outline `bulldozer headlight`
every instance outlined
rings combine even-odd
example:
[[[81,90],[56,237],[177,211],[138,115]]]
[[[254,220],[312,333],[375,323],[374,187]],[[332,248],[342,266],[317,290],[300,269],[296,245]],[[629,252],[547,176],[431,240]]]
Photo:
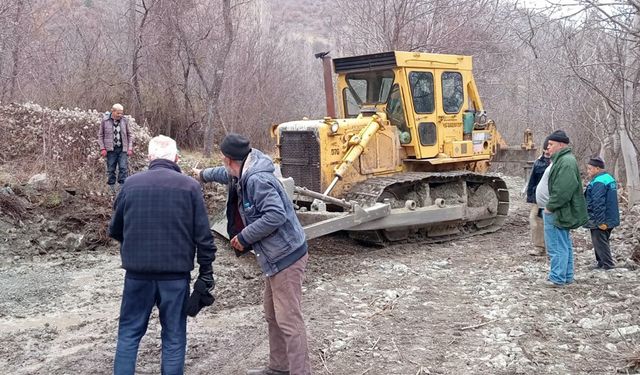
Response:
[[[330,127],[330,130],[332,134],[336,134],[337,133],[339,129],[339,125],[338,122],[333,122]]]

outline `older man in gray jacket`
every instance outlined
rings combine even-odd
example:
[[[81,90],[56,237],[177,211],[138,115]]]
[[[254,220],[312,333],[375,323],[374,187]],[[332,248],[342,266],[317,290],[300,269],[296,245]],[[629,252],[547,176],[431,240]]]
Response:
[[[229,188],[227,207],[228,232],[232,247],[241,255],[251,247],[255,252],[257,260],[265,276],[264,301],[265,318],[268,324],[270,357],[268,367],[261,369],[249,370],[246,374],[261,375],[306,375],[311,373],[305,326],[301,307],[303,279],[308,257],[304,231],[295,214],[293,206],[281,184],[274,174],[275,168],[271,159],[260,151],[250,147],[249,139],[237,134],[228,134],[220,145],[224,166],[200,170],[194,169],[202,181],[228,184]]]
[[[123,106],[120,104],[114,104],[109,115],[102,119],[98,133],[98,143],[100,148],[101,156],[106,158],[108,179],[107,183],[111,192],[115,194],[116,190],[115,186],[116,180],[116,167],[118,170],[117,182],[121,187],[128,175],[128,157],[132,155],[133,151],[133,136],[131,132],[127,118],[123,117]]]

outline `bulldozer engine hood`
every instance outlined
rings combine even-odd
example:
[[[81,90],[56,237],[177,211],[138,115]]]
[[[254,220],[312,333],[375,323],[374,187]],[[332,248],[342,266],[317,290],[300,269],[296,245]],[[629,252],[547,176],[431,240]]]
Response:
[[[292,121],[280,124],[278,127],[278,131],[312,131],[317,132],[318,130],[324,123],[322,120],[302,120],[298,121]]]

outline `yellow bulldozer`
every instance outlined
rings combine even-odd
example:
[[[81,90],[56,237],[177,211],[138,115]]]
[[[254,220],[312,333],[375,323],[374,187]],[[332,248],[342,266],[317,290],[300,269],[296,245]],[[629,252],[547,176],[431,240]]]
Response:
[[[283,181],[298,209],[298,215],[309,239],[346,229],[352,238],[365,243],[381,245],[402,241],[435,242],[498,230],[506,219],[509,206],[509,194],[505,183],[498,175],[486,174],[489,163],[503,153],[508,153],[511,160],[533,160],[535,156],[532,133],[526,130],[523,144],[516,148],[508,148],[501,138],[494,123],[485,113],[472,73],[472,57],[465,56],[398,51],[333,59],[324,54],[318,54],[325,64],[325,84],[328,116],[321,120],[299,120],[272,126],[271,132],[276,141],[277,150],[274,161],[280,166]],[[339,116],[334,113],[330,61],[337,75],[337,92]]]

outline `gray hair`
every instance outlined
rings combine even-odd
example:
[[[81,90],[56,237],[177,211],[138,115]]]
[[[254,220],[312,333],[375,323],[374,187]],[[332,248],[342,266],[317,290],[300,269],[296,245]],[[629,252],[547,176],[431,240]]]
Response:
[[[118,110],[123,111],[124,109],[122,105],[118,103],[114,104],[113,104],[112,108],[112,112],[114,110]]]
[[[162,135],[160,135],[153,138],[149,141],[148,150],[148,157],[149,161],[156,159],[164,159],[172,161],[176,161],[177,151],[177,146],[175,140],[169,137]]]

